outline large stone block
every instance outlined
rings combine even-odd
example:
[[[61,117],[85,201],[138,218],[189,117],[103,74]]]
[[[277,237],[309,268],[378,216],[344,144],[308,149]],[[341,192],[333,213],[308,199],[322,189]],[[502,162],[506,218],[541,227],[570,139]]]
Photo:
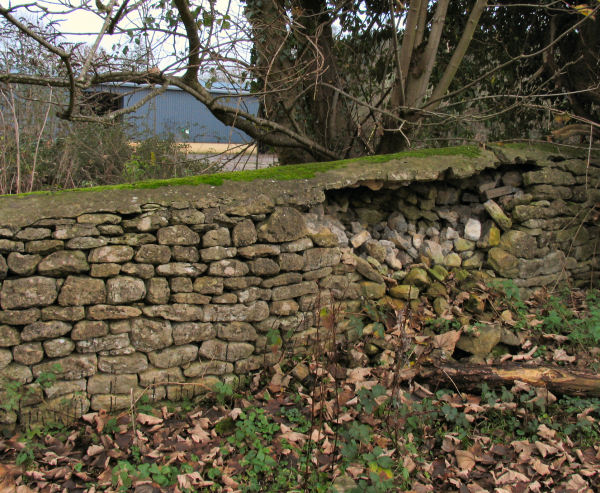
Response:
[[[101,337],[81,340],[76,343],[76,350],[80,353],[98,353],[102,351],[110,351],[121,350],[128,347],[130,345],[129,336],[126,332],[122,334],[112,334]]]
[[[99,394],[130,394],[131,389],[137,389],[138,385],[138,376],[135,374],[125,374],[121,375],[107,374],[96,374],[88,379],[87,390],[88,394],[92,395]]]
[[[27,343],[18,345],[13,348],[13,358],[15,362],[25,365],[32,365],[38,363],[43,359],[44,355],[44,351],[41,343],[37,342]]]
[[[232,233],[232,241],[234,246],[239,247],[244,247],[256,243],[257,239],[257,233],[253,221],[249,219],[245,219],[234,226]]]
[[[135,261],[140,263],[161,264],[167,264],[171,258],[171,249],[166,245],[145,244],[139,248],[135,255]]]
[[[163,350],[148,353],[148,357],[152,365],[158,368],[169,368],[183,366],[195,360],[198,355],[198,346],[188,344],[175,347],[167,348]]]
[[[209,267],[208,273],[212,276],[225,277],[238,277],[245,276],[249,271],[248,265],[238,260],[232,260],[223,260],[211,263]]]
[[[55,373],[60,379],[67,380],[75,380],[94,375],[97,371],[98,360],[95,354],[87,354],[85,355],[73,355],[39,364],[33,367],[33,375],[37,378],[43,373]]]
[[[105,246],[93,249],[90,253],[88,257],[89,262],[100,263],[122,263],[127,262],[133,258],[134,252],[133,247],[126,245],[111,245],[109,246]]]
[[[157,235],[158,243],[165,245],[197,245],[201,239],[198,234],[187,226],[182,224],[165,227],[158,230]]]
[[[184,262],[174,262],[172,263],[164,264],[156,266],[156,273],[161,276],[169,277],[176,276],[180,276],[197,277],[203,274],[207,268],[205,264]]]
[[[216,329],[211,323],[189,322],[183,322],[181,323],[172,323],[172,330],[173,342],[177,346],[194,342],[204,341],[216,337]]]
[[[84,253],[80,251],[71,251],[63,250],[52,253],[43,259],[38,265],[38,270],[40,274],[54,276],[63,276],[66,274],[75,274],[89,271],[89,266]]]
[[[58,298],[59,304],[63,306],[78,306],[94,304],[101,304],[106,302],[106,288],[103,280],[94,278],[78,276],[69,276],[66,280],[61,289]]]
[[[135,302],[143,299],[146,295],[146,290],[145,283],[140,279],[128,276],[119,276],[107,280],[107,302],[111,304],[118,304]]]
[[[19,332],[16,328],[5,325],[0,325],[0,347],[10,347],[18,345],[21,341],[21,337]]]
[[[258,301],[248,306],[240,304],[216,306],[209,305],[204,308],[204,322],[222,322],[245,321],[249,322],[265,320],[269,314],[268,304],[264,301]]]
[[[294,241],[299,239],[307,235],[307,226],[303,215],[295,209],[290,207],[277,207],[270,217],[258,226],[257,231],[258,239],[270,243],[280,243]]]
[[[279,300],[295,298],[308,294],[314,294],[318,292],[318,284],[313,281],[307,281],[296,284],[280,286],[273,289],[271,301],[279,301]]]
[[[2,284],[2,290],[0,293],[0,304],[4,310],[16,309],[50,305],[55,301],[58,295],[56,281],[52,278],[37,276],[27,278],[12,280],[5,280]]]
[[[22,254],[18,252],[11,252],[7,258],[7,266],[12,272],[20,276],[28,276],[34,274],[38,265],[42,259],[41,255],[34,255]]]
[[[145,371],[148,367],[148,363],[146,355],[138,352],[129,355],[115,356],[100,356],[98,359],[98,370],[106,373],[117,374],[117,375],[139,373]]]
[[[136,318],[131,323],[131,330],[130,337],[132,345],[139,351],[148,352],[168,347],[173,343],[172,334],[172,328],[169,320],[154,320],[143,318]]]
[[[88,317],[92,320],[118,320],[132,318],[140,316],[142,312],[140,308],[129,306],[99,305],[95,305],[88,308]]]
[[[158,317],[173,321],[181,322],[198,321],[203,319],[203,311],[200,306],[185,304],[176,304],[164,305],[146,306],[142,308],[142,312],[149,317]]]
[[[215,229],[211,230],[205,233],[202,239],[202,244],[204,248],[212,247],[217,246],[223,246],[223,247],[231,245],[231,239],[229,229],[222,227]]]
[[[231,341],[243,342],[256,340],[257,336],[256,330],[250,323],[244,322],[232,322],[228,324],[217,324],[217,334],[220,339]]]
[[[39,321],[29,325],[25,326],[21,334],[22,341],[42,341],[47,339],[51,339],[62,336],[71,331],[72,326],[68,323],[54,320],[45,322]]]

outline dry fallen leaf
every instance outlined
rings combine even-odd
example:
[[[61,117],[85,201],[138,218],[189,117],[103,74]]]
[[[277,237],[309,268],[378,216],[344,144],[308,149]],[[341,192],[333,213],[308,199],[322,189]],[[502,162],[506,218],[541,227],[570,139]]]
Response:
[[[556,349],[553,354],[553,361],[572,363],[576,361],[576,356],[569,356],[564,349]]]
[[[150,426],[158,425],[159,424],[163,423],[163,419],[161,418],[146,414],[142,413],[138,413],[136,419],[137,422],[143,425]]]
[[[473,453],[467,450],[455,450],[455,455],[457,460],[457,464],[460,469],[470,471],[475,466],[476,462],[475,457]]]

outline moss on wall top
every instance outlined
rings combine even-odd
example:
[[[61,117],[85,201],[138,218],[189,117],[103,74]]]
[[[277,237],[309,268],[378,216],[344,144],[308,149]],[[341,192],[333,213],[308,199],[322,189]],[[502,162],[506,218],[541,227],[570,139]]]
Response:
[[[252,200],[259,195],[266,195],[276,204],[308,205],[323,201],[325,190],[351,187],[375,181],[408,184],[415,181],[427,181],[468,177],[506,161],[505,156],[497,157],[492,150],[471,146],[415,150],[391,155],[373,156],[332,162],[303,164],[255,170],[140,182],[136,183],[57,192],[45,192],[0,197],[0,227],[22,227],[44,218],[63,217],[75,217],[83,213],[101,212],[135,213],[140,211],[142,205],[151,203],[165,206],[176,203],[182,206],[212,207],[227,206]]]

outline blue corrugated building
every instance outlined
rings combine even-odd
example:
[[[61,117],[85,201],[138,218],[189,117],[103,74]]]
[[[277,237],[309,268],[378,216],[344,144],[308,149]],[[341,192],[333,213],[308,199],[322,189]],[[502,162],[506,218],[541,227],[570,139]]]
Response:
[[[176,87],[171,87],[130,114],[125,117],[132,125],[133,138],[173,135],[177,142],[196,143],[240,144],[253,142],[251,138],[242,131],[225,125],[215,118],[206,107],[189,94]],[[93,90],[92,105],[99,114],[106,111],[133,106],[149,94],[153,87],[126,83],[116,84],[112,83],[96,86]],[[257,114],[259,104],[257,98],[230,85],[217,83],[212,85],[208,91],[222,103],[252,114]]]

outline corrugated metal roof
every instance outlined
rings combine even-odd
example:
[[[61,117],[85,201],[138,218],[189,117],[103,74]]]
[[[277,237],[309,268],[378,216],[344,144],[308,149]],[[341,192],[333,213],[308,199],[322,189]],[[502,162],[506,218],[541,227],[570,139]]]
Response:
[[[180,142],[225,143],[239,144],[253,141],[248,135],[237,129],[224,125],[211,114],[207,107],[198,101],[194,97],[178,88],[170,88],[165,92],[158,95],[131,114],[127,115],[127,120],[132,123],[137,134],[136,138],[143,138],[148,135],[157,136],[171,135]],[[123,94],[123,107],[129,107],[134,105],[144,98],[154,86],[125,83],[121,84],[103,84],[95,87],[93,91]],[[211,94],[222,96],[231,94],[231,97],[219,98],[222,103],[252,114],[258,114],[258,99],[246,92],[227,91],[228,87],[223,84],[220,88],[210,87]]]

